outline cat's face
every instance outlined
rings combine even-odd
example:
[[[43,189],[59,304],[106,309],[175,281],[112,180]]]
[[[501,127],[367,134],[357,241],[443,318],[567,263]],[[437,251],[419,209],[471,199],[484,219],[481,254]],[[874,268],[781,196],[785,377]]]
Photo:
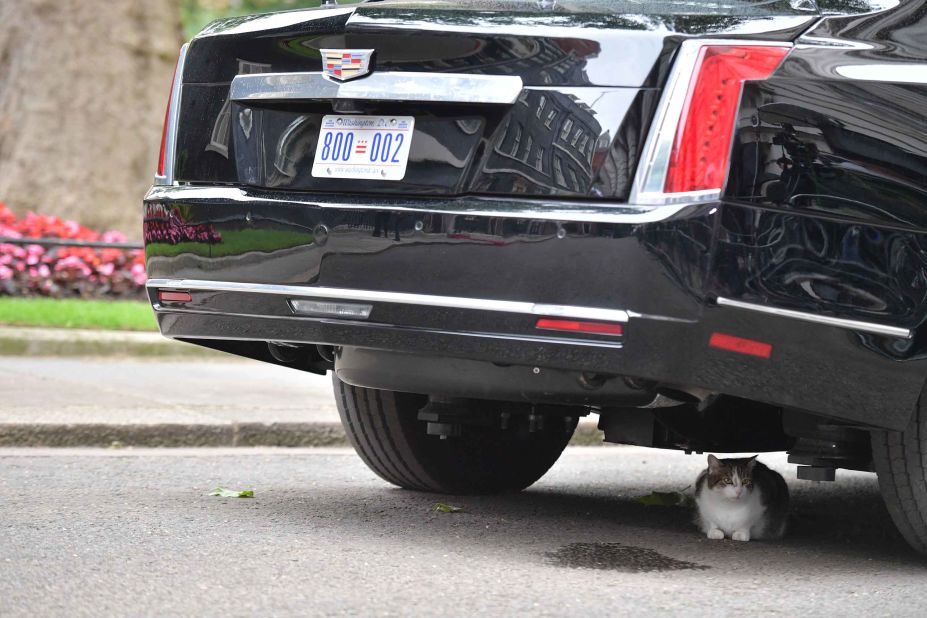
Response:
[[[719,459],[712,455],[708,455],[708,474],[706,478],[707,487],[712,491],[717,492],[725,498],[734,501],[741,500],[747,497],[753,490],[753,479],[752,475],[756,457],[744,459]]]

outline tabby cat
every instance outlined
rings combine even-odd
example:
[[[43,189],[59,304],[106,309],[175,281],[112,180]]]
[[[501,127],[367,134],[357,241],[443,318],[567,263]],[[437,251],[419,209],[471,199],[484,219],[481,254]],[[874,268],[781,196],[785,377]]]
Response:
[[[698,513],[698,525],[709,539],[722,539],[729,537],[736,541],[748,541],[752,539],[777,539],[782,537],[786,528],[789,504],[789,491],[783,477],[757,460],[755,456],[743,459],[720,459],[708,454],[708,468],[701,472],[696,482],[695,497]]]

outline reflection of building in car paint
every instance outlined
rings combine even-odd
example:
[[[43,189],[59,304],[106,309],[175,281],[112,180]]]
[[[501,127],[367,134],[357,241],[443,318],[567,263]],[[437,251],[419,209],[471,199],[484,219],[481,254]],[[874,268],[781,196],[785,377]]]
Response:
[[[848,101],[877,98],[884,104],[865,106],[832,102],[829,115],[807,105],[808,94],[829,97],[833,85],[793,85],[786,81],[777,86],[775,102],[761,104],[766,94],[759,88],[746,88],[745,97],[756,106],[759,123],[749,129],[750,138],[743,141],[751,146],[742,149],[743,167],[758,172],[738,178],[734,188],[738,195],[795,209],[824,210],[862,219],[891,220],[904,224],[918,225],[924,223],[922,205],[927,194],[921,184],[901,181],[901,177],[927,174],[923,160],[927,150],[916,132],[896,132],[890,144],[878,138],[898,125],[922,126],[926,119],[917,91],[906,84],[880,84],[877,94],[868,86],[850,83],[839,86]],[[881,166],[872,165],[872,161],[883,161]]]
[[[510,114],[504,133],[496,141],[483,172],[494,175],[484,178],[488,186],[479,188],[488,191],[516,188],[523,192],[542,188],[552,192],[565,190],[576,193],[585,193],[589,191],[594,179],[594,154],[608,146],[608,136],[602,134],[602,128],[589,105],[572,96],[557,92],[524,90]]]

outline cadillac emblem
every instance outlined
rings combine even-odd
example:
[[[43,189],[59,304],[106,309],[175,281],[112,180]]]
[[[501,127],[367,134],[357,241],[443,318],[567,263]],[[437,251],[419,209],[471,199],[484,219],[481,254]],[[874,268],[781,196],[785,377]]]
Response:
[[[370,71],[370,62],[374,49],[355,50],[343,49],[321,49],[323,60],[323,74],[327,77],[340,81],[345,81],[367,75]]]

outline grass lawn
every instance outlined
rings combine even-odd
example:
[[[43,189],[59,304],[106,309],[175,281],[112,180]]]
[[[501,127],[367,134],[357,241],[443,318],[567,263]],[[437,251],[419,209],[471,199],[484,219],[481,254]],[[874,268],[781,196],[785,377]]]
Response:
[[[156,331],[157,327],[151,307],[144,301],[112,301],[96,300],[0,297],[0,324],[7,325],[45,327],[145,331]]]

